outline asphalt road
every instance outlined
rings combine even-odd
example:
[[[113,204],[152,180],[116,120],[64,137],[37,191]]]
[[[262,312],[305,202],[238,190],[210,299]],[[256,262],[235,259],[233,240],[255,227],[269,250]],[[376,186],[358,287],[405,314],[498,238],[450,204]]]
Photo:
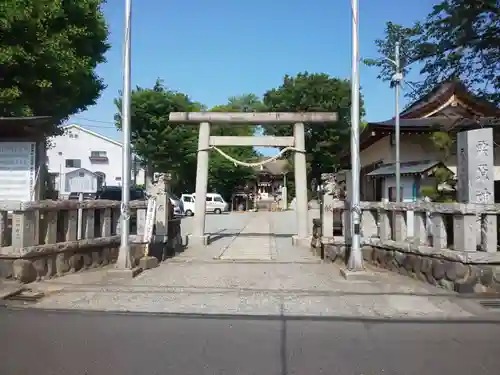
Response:
[[[383,323],[322,320],[239,319],[171,317],[148,315],[116,315],[108,313],[73,313],[0,309],[0,375],[135,375],[139,374],[152,375],[204,375],[290,374],[311,375],[317,374],[340,375],[389,375],[498,374],[500,367],[500,325],[471,323]]]

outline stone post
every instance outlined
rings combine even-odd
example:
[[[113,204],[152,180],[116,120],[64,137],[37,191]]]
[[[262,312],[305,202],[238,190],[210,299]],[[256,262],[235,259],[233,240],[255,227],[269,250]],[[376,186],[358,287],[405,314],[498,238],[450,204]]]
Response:
[[[295,207],[297,218],[297,235],[293,239],[294,245],[309,246],[308,231],[308,212],[307,189],[306,159],[305,150],[305,144],[304,123],[299,122],[294,124],[295,148],[300,151],[295,151],[294,159],[296,194],[296,209]]]
[[[328,238],[333,237],[334,215],[332,207],[334,201],[338,201],[338,197],[336,196],[337,186],[335,175],[332,173],[325,173],[321,175],[321,180],[325,190],[323,197],[322,214],[322,236]]]
[[[209,144],[210,136],[210,123],[206,122],[202,122],[199,126],[198,155],[197,156],[197,167],[195,199],[195,213],[193,219],[193,231],[190,237],[190,244],[207,245],[208,243],[208,237],[205,233],[206,211],[206,197],[208,185]]]
[[[148,195],[156,199],[156,208],[154,224],[154,231],[150,245],[144,243],[145,249],[149,249],[149,252],[144,251],[144,255],[139,261],[139,268],[144,269],[148,269],[156,267],[166,251],[168,239],[168,227],[170,203],[169,199],[166,193],[168,188],[165,174],[161,173],[155,181],[153,181],[148,189]],[[145,219],[140,225],[142,228],[142,232],[145,230]],[[138,235],[143,234],[139,230],[139,213],[138,216]]]
[[[457,138],[457,147],[458,201],[464,203],[468,203],[491,204],[495,202],[494,192],[493,129],[489,128],[485,128],[458,133]],[[471,215],[467,215],[460,220],[455,220],[455,231],[464,231],[464,236],[457,236],[457,240],[461,238],[466,242],[465,233],[471,233],[470,227],[473,228],[472,232],[476,231],[477,235],[476,243],[482,243],[488,252],[496,252],[497,234],[496,216],[489,215],[484,218],[487,222],[482,227],[481,222],[481,218],[477,218]],[[455,244],[457,248],[462,249],[468,248],[472,245],[469,240],[468,243],[461,243]],[[473,252],[477,249],[466,249]]]

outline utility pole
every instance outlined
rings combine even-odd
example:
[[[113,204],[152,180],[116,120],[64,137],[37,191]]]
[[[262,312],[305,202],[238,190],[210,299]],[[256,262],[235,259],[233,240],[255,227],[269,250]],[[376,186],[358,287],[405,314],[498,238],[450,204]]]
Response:
[[[359,37],[358,33],[359,29],[358,21],[359,17],[358,0],[351,0],[352,14],[352,61],[351,84],[351,170],[352,174],[351,219],[351,250],[347,268],[351,271],[363,271],[363,260],[360,245],[360,219],[361,214],[360,207],[360,171],[359,148],[360,111],[359,110]]]
[[[394,61],[395,69],[395,73],[393,77],[393,81],[395,85],[395,160],[396,194],[396,202],[401,202],[401,194],[400,171],[400,120],[399,107],[400,87],[400,83],[403,77],[400,71],[400,43],[396,41],[395,46],[395,57]]]
[[[122,195],[120,225],[121,240],[118,258],[115,266],[120,269],[127,269],[131,268],[129,236],[129,224],[130,214],[129,210],[131,181],[131,149],[130,145],[131,115],[130,111],[131,105],[131,0],[125,0],[125,15],[124,38],[123,83],[122,112],[122,127],[123,137],[122,160]]]

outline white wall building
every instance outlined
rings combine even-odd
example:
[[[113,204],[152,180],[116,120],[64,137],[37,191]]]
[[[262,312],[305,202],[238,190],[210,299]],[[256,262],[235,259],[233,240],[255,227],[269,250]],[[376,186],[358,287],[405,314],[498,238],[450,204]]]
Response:
[[[122,164],[122,143],[111,139],[75,124],[65,126],[63,135],[51,138],[52,147],[47,152],[48,159],[47,163],[49,171],[54,177],[55,187],[63,195],[67,195],[72,191],[84,189],[88,192],[102,186],[121,186]],[[138,168],[134,179],[134,169],[132,166],[131,176],[137,185],[142,185],[145,181],[144,169]]]

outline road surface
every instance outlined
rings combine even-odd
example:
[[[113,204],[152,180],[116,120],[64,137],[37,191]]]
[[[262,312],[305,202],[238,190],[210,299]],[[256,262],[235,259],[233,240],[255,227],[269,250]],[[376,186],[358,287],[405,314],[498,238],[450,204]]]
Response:
[[[172,317],[153,315],[116,315],[109,313],[49,312],[41,310],[14,310],[0,309],[0,337],[2,341],[0,361],[0,375],[167,375],[237,375],[314,375],[318,374],[339,375],[441,375],[445,374],[462,375],[498,374],[500,370],[500,325],[489,323],[482,324],[349,322],[329,319],[301,319],[289,320],[246,317],[236,319]]]

